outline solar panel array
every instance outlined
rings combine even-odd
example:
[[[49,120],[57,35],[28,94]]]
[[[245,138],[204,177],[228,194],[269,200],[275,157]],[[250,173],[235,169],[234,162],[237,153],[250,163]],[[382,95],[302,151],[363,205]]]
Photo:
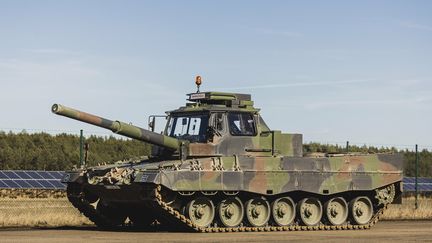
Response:
[[[66,185],[60,182],[61,178],[63,177],[64,173],[63,171],[44,171],[22,170],[5,170],[0,172],[0,188],[17,189],[65,189]],[[432,178],[418,177],[418,190],[425,192],[432,192]],[[404,177],[403,180],[403,186],[404,191],[411,192],[415,192],[415,177]]]
[[[419,177],[418,180],[418,191],[428,192],[432,192],[432,178]],[[414,192],[415,190],[415,177],[404,177],[403,180],[403,186],[404,191],[410,192]]]
[[[65,189],[66,185],[60,182],[60,181],[63,176],[64,172],[62,171],[43,171],[21,170],[17,171],[9,170],[0,171],[0,188],[15,189]]]

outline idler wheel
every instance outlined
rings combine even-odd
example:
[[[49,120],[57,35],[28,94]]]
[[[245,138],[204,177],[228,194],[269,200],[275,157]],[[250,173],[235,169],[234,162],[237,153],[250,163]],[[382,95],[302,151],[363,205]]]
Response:
[[[318,199],[314,198],[303,198],[298,204],[298,210],[300,218],[302,224],[306,226],[313,226],[318,225],[321,220],[322,214],[323,214],[322,205],[320,201]]]
[[[351,199],[349,206],[351,219],[358,225],[363,225],[368,223],[371,219],[373,215],[373,207],[371,202],[369,198],[365,197],[358,197],[352,200]]]
[[[265,225],[268,221],[270,217],[270,206],[268,202],[265,198],[259,197],[251,199],[246,202],[246,214],[248,221],[251,226],[258,227]]]
[[[293,200],[289,197],[283,197],[275,200],[272,204],[272,213],[273,219],[276,224],[280,226],[286,226],[292,223],[295,217],[296,213],[295,205]]]
[[[206,227],[212,223],[215,215],[215,209],[214,205],[212,201],[206,197],[199,197],[197,198],[192,200],[187,204],[186,208],[186,212],[189,219],[195,224],[200,227]]]
[[[325,214],[326,220],[331,224],[336,226],[344,224],[346,222],[348,215],[348,205],[345,199],[341,197],[337,197],[329,200],[324,204]]]
[[[224,226],[229,227],[235,227],[239,225],[242,221],[243,220],[244,212],[243,204],[239,198],[237,197],[229,197],[221,201],[218,207],[218,212],[220,221]]]

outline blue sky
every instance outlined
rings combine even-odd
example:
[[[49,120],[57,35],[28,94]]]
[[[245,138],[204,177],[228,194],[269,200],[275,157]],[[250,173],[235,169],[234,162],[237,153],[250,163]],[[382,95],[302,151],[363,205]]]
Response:
[[[58,131],[76,132],[82,128],[88,133],[111,134],[106,131],[50,114],[50,105],[57,102],[110,118],[122,120],[145,127],[148,115],[161,113],[185,103],[186,93],[195,91],[194,76],[200,74],[203,78],[202,89],[246,93],[252,93],[256,106],[262,108],[262,116],[273,129],[304,134],[304,140],[331,143],[348,141],[361,144],[410,146],[417,143],[432,150],[432,1],[154,1],[0,1],[0,88],[1,130]]]

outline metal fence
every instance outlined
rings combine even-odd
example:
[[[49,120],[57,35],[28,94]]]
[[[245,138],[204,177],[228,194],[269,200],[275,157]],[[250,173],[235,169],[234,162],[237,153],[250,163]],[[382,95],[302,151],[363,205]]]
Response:
[[[31,227],[36,226],[40,227],[69,226],[73,226],[91,224],[91,222],[83,216],[70,203],[67,198],[64,190],[30,189],[0,189],[0,227],[20,227],[24,226]]]
[[[32,171],[0,171],[0,227],[20,227],[24,226],[31,227],[35,226],[42,227],[72,226],[91,225],[92,223],[70,204],[66,196],[65,185],[60,183],[60,179],[64,173],[60,171],[54,172]],[[416,207],[415,186],[415,178],[404,178],[404,189],[406,193],[404,196],[402,205],[390,205],[383,218],[386,219],[432,219],[432,178],[418,178],[418,189],[422,194],[417,201],[417,210]],[[45,184],[46,180],[51,184]],[[57,188],[53,185],[59,185]]]

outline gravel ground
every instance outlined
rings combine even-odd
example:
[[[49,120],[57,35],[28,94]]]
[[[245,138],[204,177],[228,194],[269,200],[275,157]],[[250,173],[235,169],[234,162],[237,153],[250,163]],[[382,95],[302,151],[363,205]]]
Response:
[[[262,242],[309,241],[332,242],[402,242],[425,241],[432,242],[432,221],[381,221],[370,230],[346,231],[316,231],[312,232],[306,231],[287,232],[231,233],[181,233],[159,232],[132,232],[100,231],[93,227],[80,228],[76,227],[65,228],[33,229],[0,229],[0,242],[87,242],[172,242]]]

